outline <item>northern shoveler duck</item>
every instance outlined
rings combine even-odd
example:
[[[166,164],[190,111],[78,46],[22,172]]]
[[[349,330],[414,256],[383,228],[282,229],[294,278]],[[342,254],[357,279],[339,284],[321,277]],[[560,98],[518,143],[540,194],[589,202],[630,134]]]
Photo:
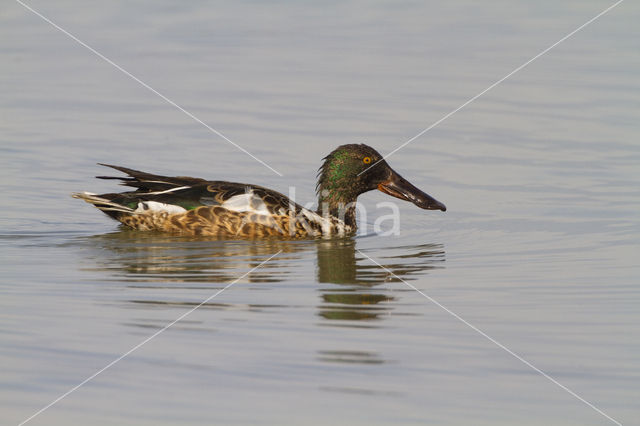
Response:
[[[174,233],[232,238],[262,238],[271,236],[290,239],[336,236],[342,236],[356,231],[356,199],[360,194],[376,189],[395,197],[412,202],[420,208],[446,211],[445,205],[418,189],[393,170],[376,150],[364,144],[341,145],[327,156],[319,170],[316,191],[318,195],[318,211],[314,212],[297,204],[281,193],[260,186],[222,181],[211,181],[190,177],[165,177],[118,166],[100,164],[127,173],[127,177],[97,176],[101,179],[120,179],[122,185],[134,187],[134,191],[98,195],[86,192],[72,194],[73,197],[85,200],[128,227],[139,230],[153,230]]]

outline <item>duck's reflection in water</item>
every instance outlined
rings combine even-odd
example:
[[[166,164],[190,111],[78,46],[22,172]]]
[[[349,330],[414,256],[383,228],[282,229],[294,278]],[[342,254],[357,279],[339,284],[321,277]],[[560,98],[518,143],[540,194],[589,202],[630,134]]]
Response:
[[[229,283],[241,277],[242,281],[254,284],[288,282],[294,283],[313,281],[321,283],[319,290],[320,300],[316,310],[324,321],[320,325],[356,327],[378,327],[381,320],[397,308],[392,287],[383,284],[399,281],[396,276],[406,280],[414,279],[429,270],[441,266],[444,259],[444,251],[441,245],[431,244],[391,247],[369,253],[394,274],[374,264],[356,251],[358,239],[350,238],[329,240],[292,241],[272,240],[250,241],[214,240],[195,237],[185,237],[147,232],[121,230],[116,232],[84,238],[86,268],[126,284],[130,289],[154,289],[153,293],[133,292],[137,297],[128,299],[129,303],[150,307],[187,307],[199,305],[203,293],[194,290],[218,290],[222,285],[211,286],[207,283]],[[203,305],[208,308],[258,310],[290,306],[286,291],[280,299],[282,303],[264,304],[252,297],[251,303],[236,305],[224,303],[220,300],[213,300]],[[248,272],[279,251],[278,256],[243,277]],[[308,276],[316,258],[316,277]],[[248,289],[262,290],[270,286],[259,285]],[[162,291],[180,289],[180,293]]]
[[[356,327],[377,327],[376,321],[390,314],[394,307],[392,302],[396,299],[390,293],[390,288],[381,284],[400,281],[398,277],[404,280],[411,280],[431,269],[441,266],[444,259],[444,251],[442,245],[434,244],[426,244],[415,246],[392,247],[385,249],[386,254],[382,256],[373,256],[393,274],[373,263],[360,254],[356,255],[356,240],[350,239],[321,241],[317,242],[317,278],[318,282],[332,285],[321,287],[321,302],[318,307],[319,315],[328,321],[324,325]]]
[[[238,278],[276,253],[281,252],[274,260],[266,263],[242,279],[250,283],[277,282],[285,280],[288,270],[287,265],[289,260],[296,257],[295,253],[308,252],[314,248],[300,241],[264,240],[260,241],[224,240],[215,240],[199,237],[170,235],[157,233],[122,230],[122,231],[93,236],[85,239],[93,250],[89,251],[85,257],[93,264],[86,269],[104,272],[114,279],[135,283],[145,287],[152,287],[155,282],[159,288],[173,288],[178,283],[224,283],[228,283]],[[179,288],[189,288],[181,284]]]
[[[118,232],[81,238],[85,270],[98,272],[101,280],[107,279],[122,283],[130,290],[124,295],[126,307],[134,307],[145,315],[130,318],[122,324],[145,334],[148,329],[160,329],[168,323],[164,309],[189,309],[201,304],[203,300],[280,251],[279,255],[244,277],[241,282],[253,284],[243,287],[250,292],[236,296],[235,303],[226,298],[217,298],[206,302],[201,308],[229,311],[243,312],[244,319],[255,313],[307,306],[314,291],[319,297],[316,308],[320,326],[367,328],[372,329],[381,327],[390,315],[407,315],[397,297],[398,284],[388,283],[418,278],[429,270],[443,265],[445,251],[441,245],[431,244],[388,247],[365,252],[394,274],[374,264],[355,249],[359,239],[350,238],[329,240],[293,241],[247,241],[215,240],[122,230]],[[389,362],[383,354],[357,346],[324,348],[315,353],[318,362],[377,365]],[[210,323],[185,319],[172,328],[213,334],[216,322]],[[278,289],[277,297],[256,292],[271,288],[284,281],[288,290]],[[324,390],[334,392],[372,392],[368,390],[338,387]]]

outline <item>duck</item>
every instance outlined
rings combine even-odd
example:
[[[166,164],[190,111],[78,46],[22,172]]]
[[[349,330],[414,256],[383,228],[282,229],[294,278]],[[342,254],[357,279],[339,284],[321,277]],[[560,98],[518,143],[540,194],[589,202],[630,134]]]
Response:
[[[393,170],[376,150],[366,144],[346,144],[338,147],[325,157],[317,175],[318,210],[313,211],[302,206],[281,193],[263,186],[182,176],[170,177],[152,174],[120,166],[98,163],[123,173],[127,176],[96,176],[96,178],[120,180],[120,184],[135,189],[124,192],[100,194],[85,192],[72,193],[72,197],[86,201],[126,227],[136,230],[221,238],[258,239],[270,237],[292,239],[343,237],[356,233],[356,202],[359,195],[376,189],[393,197],[410,202],[422,209],[446,211],[445,205],[416,187]]]

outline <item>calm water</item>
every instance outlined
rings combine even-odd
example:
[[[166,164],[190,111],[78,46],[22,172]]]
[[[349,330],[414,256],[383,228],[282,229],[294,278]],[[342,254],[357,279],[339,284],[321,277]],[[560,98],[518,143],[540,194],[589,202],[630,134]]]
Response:
[[[623,424],[637,424],[640,417],[640,166],[639,4],[627,1],[388,159],[397,171],[448,206],[447,213],[424,211],[400,201],[401,235],[385,237],[373,233],[371,225],[388,210],[375,209],[386,195],[369,193],[359,199],[368,209],[364,236],[334,241],[269,242],[215,241],[129,232],[86,204],[69,198],[72,191],[113,192],[116,183],[92,179],[105,172],[96,162],[114,163],[159,173],[258,183],[285,192],[294,184],[298,202],[311,201],[319,160],[339,144],[366,142],[386,154],[613,3],[602,1],[476,3],[279,3],[60,2],[30,1],[30,5],[281,172],[281,178],[14,2],[6,0],[0,8],[0,199],[3,207],[0,216],[0,424],[17,424],[275,253],[279,255],[28,423],[60,425],[288,424],[603,425],[613,423],[397,279],[396,275],[471,323]],[[368,255],[394,274],[370,262]]]

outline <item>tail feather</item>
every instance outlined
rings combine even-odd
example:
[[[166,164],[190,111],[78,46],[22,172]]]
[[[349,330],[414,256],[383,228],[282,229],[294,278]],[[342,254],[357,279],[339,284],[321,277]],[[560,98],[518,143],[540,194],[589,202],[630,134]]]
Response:
[[[91,204],[108,215],[116,219],[123,213],[126,214],[133,214],[134,210],[128,207],[99,196],[96,194],[88,192],[81,192],[79,193],[72,193],[73,198],[81,199]]]

